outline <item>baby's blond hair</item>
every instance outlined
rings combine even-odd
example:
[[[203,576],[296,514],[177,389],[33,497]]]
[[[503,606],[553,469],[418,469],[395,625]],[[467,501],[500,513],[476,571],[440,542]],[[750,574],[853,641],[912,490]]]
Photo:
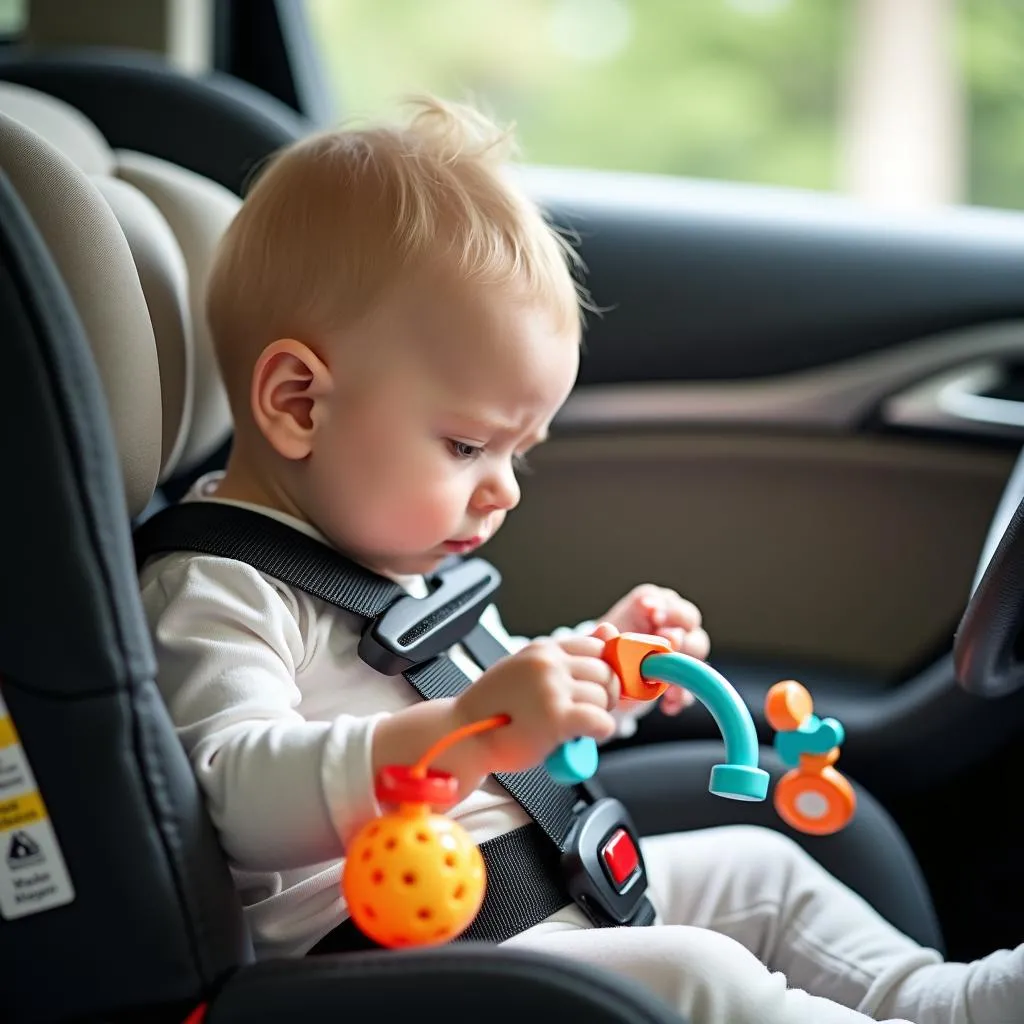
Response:
[[[207,314],[219,361],[236,417],[247,407],[249,376],[258,354],[277,338],[294,337],[309,342],[349,326],[370,311],[402,277],[430,263],[450,270],[466,281],[511,286],[517,295],[549,309],[556,331],[578,332],[582,295],[569,266],[578,259],[571,247],[507,175],[505,165],[514,150],[513,136],[470,107],[424,98],[413,101],[416,111],[407,125],[343,129],[319,133],[282,150],[258,178],[221,243],[208,284]]]

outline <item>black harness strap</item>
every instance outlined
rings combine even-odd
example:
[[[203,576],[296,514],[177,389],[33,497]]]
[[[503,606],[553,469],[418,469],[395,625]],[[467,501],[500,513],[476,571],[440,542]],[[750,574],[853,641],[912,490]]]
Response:
[[[140,566],[153,555],[175,551],[191,551],[240,561],[314,597],[372,621],[407,592],[397,584],[364,568],[326,545],[266,515],[236,506],[213,502],[189,502],[163,509],[141,525],[135,534],[136,557]],[[556,784],[542,766],[525,772],[494,776],[538,824],[551,841],[562,850],[581,798],[573,788]],[[458,696],[471,682],[447,655],[439,655],[402,673],[424,700]],[[508,652],[479,624],[465,640],[469,652],[486,656],[483,669]]]
[[[397,584],[362,567],[326,545],[270,517],[241,507],[213,502],[188,502],[161,510],[136,529],[134,540],[138,566],[155,556],[181,550],[238,560],[288,585],[367,620],[371,623],[407,593]],[[571,902],[558,862],[581,804],[589,799],[588,791],[557,785],[542,766],[528,771],[494,776],[536,822],[480,844],[489,879],[484,905],[474,924],[460,937],[464,940],[500,942],[536,924]],[[407,669],[403,674],[423,700],[458,696],[471,682],[445,653]],[[473,660],[484,670],[509,652],[478,622],[461,641]],[[337,952],[374,946],[348,920],[325,937],[312,952]]]
[[[529,824],[482,843],[479,848],[484,861],[487,881],[483,903],[474,921],[453,942],[485,942],[498,944],[532,927],[573,902],[563,879],[558,850],[544,835],[537,825]],[[307,955],[334,954],[382,948],[366,935],[348,918],[335,927],[314,945]]]

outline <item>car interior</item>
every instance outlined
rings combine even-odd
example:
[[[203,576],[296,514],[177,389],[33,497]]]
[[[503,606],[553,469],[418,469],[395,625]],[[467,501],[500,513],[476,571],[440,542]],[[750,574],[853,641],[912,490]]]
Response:
[[[523,502],[484,555],[501,570],[504,621],[526,636],[589,618],[642,578],[677,588],[700,604],[713,641],[711,661],[748,703],[772,777],[783,773],[761,705],[776,680],[797,678],[846,730],[839,767],[858,787],[857,818],[843,833],[816,838],[791,831],[767,804],[720,801],[706,791],[722,742],[715,719],[698,705],[673,718],[654,713],[602,752],[601,785],[627,805],[643,835],[747,822],[783,830],[909,935],[962,961],[1021,941],[1024,901],[1016,882],[1022,849],[1010,819],[1024,717],[1021,670],[1024,579],[1022,368],[1024,364],[1024,218],[1012,212],[955,208],[918,218],[883,215],[836,196],[607,171],[524,166],[523,177],[552,220],[578,237],[589,289],[604,311],[588,319],[580,380],[523,482]],[[72,34],[47,2],[27,7],[38,34],[0,49],[0,286],[8,394],[1,406],[5,583],[0,629],[0,709],[0,839],[7,862],[0,887],[1,1015],[5,1021],[318,1021],[420,1012],[435,1003],[449,1013],[623,1022],[680,1020],[636,985],[573,965],[481,945],[256,962],[218,840],[154,682],[155,666],[137,589],[131,530],[228,456],[232,427],[202,311],[204,279],[216,245],[262,160],[320,126],[307,25],[297,4],[216,4],[214,67],[185,71],[111,15]],[[16,786],[34,791],[33,815],[50,827],[31,880],[9,865],[22,802]]]

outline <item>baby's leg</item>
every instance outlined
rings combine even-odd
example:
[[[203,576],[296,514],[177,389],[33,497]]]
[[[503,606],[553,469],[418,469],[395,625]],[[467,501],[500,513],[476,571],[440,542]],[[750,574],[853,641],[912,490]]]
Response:
[[[866,1024],[871,1019],[853,1010],[788,986],[782,974],[772,974],[745,948],[728,937],[705,929],[677,926],[656,926],[648,928],[629,928],[528,932],[507,942],[509,946],[553,954],[615,972],[639,982],[693,1024]]]
[[[996,953],[971,965],[944,964],[936,951],[924,949],[889,925],[871,906],[819,866],[808,854],[781,834],[762,828],[735,826],[645,839],[643,848],[651,880],[652,895],[662,922],[706,927],[736,939],[773,970],[784,973],[790,985],[879,1017],[904,1017],[918,1024],[1004,1024],[1020,1020],[1024,996],[1024,948]]]
[[[1024,944],[1012,950],[1000,950],[970,964],[954,963],[934,964],[896,978],[890,986],[881,985],[871,1008],[876,1015],[900,1013],[921,1024],[1017,1024],[1024,1019]]]
[[[724,827],[648,838],[642,844],[650,878],[652,898],[664,923],[693,925],[717,931],[741,943],[772,970],[781,972],[792,986],[855,1008],[864,1006],[876,980],[890,977],[893,970],[908,971],[938,961],[938,953],[923,949],[887,923],[868,904],[823,869],[795,843],[771,829],[747,826]]]

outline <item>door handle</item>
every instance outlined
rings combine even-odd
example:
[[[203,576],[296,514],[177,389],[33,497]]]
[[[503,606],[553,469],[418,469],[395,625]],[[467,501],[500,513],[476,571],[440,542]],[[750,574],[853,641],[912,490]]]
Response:
[[[945,430],[1014,438],[1024,438],[1024,400],[1000,397],[992,393],[1010,380],[1010,367],[997,361],[978,361],[930,378],[887,400],[881,408],[885,423],[896,426]]]

